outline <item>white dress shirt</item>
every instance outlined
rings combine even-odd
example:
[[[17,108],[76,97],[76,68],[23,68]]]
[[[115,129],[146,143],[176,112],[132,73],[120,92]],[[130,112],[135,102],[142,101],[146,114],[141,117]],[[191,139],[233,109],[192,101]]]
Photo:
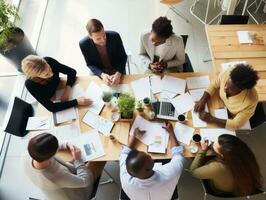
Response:
[[[126,159],[131,149],[127,147],[123,147],[120,157],[120,176],[122,187],[125,192],[131,200],[170,200],[172,196],[183,169],[184,161],[183,150],[183,146],[179,146],[171,148],[172,157],[171,161],[164,165],[154,168],[153,167],[154,173],[150,178],[146,179],[141,179],[133,177],[127,172],[126,165]]]

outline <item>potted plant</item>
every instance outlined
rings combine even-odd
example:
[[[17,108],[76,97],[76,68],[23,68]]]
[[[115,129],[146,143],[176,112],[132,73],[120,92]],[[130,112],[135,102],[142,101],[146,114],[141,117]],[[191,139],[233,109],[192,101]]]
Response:
[[[5,2],[5,0],[0,0],[0,53],[11,61],[19,71],[23,71],[21,69],[21,62],[23,58],[30,54],[35,54],[35,53],[28,39],[25,35],[22,29],[19,28],[15,25],[17,20],[19,19],[18,10],[17,8]]]
[[[129,121],[133,120],[133,115],[135,107],[135,97],[132,96],[128,94],[120,94],[119,98],[118,99],[118,107],[121,114],[121,120],[124,121]]]
[[[150,101],[151,101],[149,97],[147,97],[143,99],[143,101],[145,105],[145,106],[149,106],[150,105]]]
[[[110,92],[103,92],[102,99],[104,102],[106,106],[110,106],[111,104],[112,97],[112,93]]]

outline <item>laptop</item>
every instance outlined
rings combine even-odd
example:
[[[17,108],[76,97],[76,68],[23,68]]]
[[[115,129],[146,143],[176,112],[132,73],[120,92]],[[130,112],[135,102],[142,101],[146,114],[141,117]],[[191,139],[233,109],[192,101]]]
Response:
[[[152,102],[152,106],[157,118],[160,119],[173,120],[177,121],[178,119],[178,115],[179,115],[176,110],[174,106],[173,106],[171,102],[165,101],[158,101],[153,103]]]

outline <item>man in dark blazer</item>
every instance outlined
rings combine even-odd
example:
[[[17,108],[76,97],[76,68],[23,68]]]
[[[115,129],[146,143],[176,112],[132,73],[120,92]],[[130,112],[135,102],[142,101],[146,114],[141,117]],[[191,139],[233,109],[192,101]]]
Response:
[[[90,19],[86,27],[89,35],[80,41],[79,44],[87,65],[94,74],[98,76],[108,85],[112,85],[119,84],[121,79],[122,74],[125,74],[125,68],[127,57],[120,35],[116,32],[112,31],[104,31],[104,27],[100,21],[96,19]]]

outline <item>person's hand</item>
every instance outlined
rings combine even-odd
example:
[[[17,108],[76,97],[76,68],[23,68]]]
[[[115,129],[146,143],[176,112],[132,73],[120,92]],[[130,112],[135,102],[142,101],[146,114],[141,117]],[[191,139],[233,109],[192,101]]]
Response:
[[[204,110],[206,102],[204,99],[200,99],[195,105],[194,107],[194,111],[196,112],[200,112]]]
[[[166,69],[168,65],[167,62],[161,61],[159,63],[158,61],[158,66],[162,69]]]
[[[111,76],[111,81],[112,79],[111,85],[115,85],[119,84],[121,80],[121,76],[122,74],[118,72],[115,73],[115,74]]]
[[[143,131],[138,128],[137,127],[134,131],[134,133],[133,133],[135,137],[140,138],[147,132],[145,131]]]
[[[90,106],[93,102],[91,99],[83,97],[80,97],[77,99],[78,105],[83,106]]]
[[[150,68],[153,73],[160,73],[162,69],[160,68],[162,67],[160,67],[158,62],[154,63],[152,63],[150,64]]]
[[[68,144],[68,147],[74,160],[81,160],[81,150],[77,147],[71,144]]]
[[[109,74],[102,73],[100,76],[104,82],[108,85],[111,85],[112,84],[112,80],[111,76],[107,75]]]
[[[161,127],[163,128],[169,133],[174,133],[173,127],[171,123],[167,121],[166,124],[166,126],[165,127]]]
[[[63,94],[60,99],[62,101],[60,102],[65,102],[69,100],[70,93],[71,91],[71,87],[70,86],[66,86],[66,87]]]
[[[209,147],[209,141],[207,140],[202,140],[201,143],[201,147],[203,151],[204,149],[204,151],[208,149]]]
[[[208,112],[202,111],[203,112],[199,112],[199,118],[204,121],[206,122],[210,122],[212,120],[213,116]]]

